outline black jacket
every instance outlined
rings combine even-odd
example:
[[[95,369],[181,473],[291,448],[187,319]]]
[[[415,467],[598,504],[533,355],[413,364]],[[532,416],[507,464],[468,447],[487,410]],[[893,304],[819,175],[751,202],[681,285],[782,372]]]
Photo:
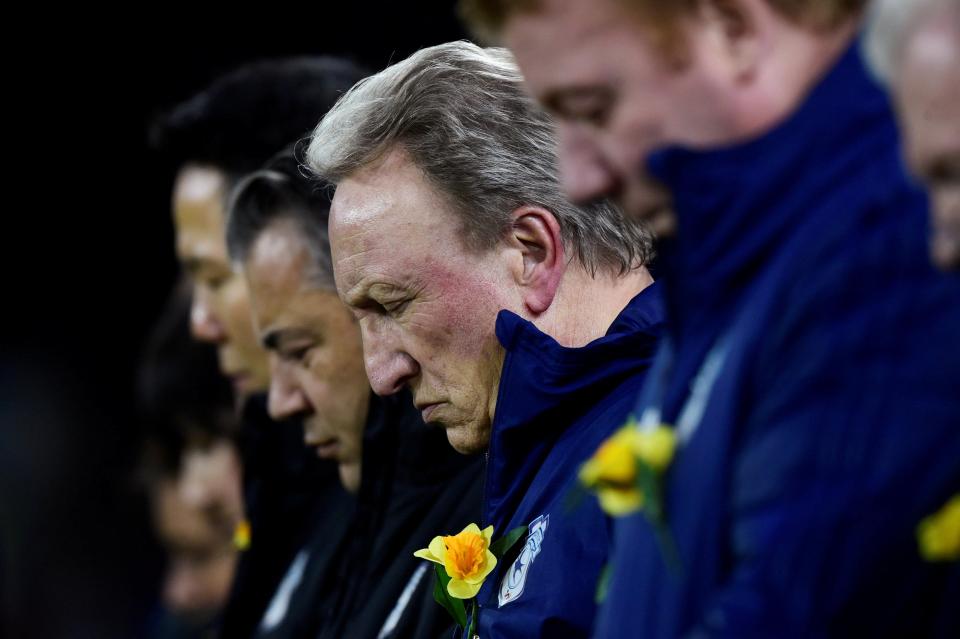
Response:
[[[343,490],[339,480],[336,464],[318,459],[314,453],[304,445],[302,425],[298,421],[273,422],[266,413],[266,397],[259,396],[250,399],[244,408],[241,447],[243,455],[245,508],[251,527],[251,546],[241,555],[230,598],[224,612],[221,635],[225,639],[244,639],[255,636],[275,636],[257,632],[270,604],[298,554],[316,538],[342,537],[353,512],[354,499]],[[288,608],[277,628],[300,625],[293,608]],[[314,566],[322,570],[327,560],[314,556]]]
[[[453,624],[448,615],[432,598],[434,577],[432,567],[413,556],[415,550],[426,547],[434,535],[458,533],[466,524],[480,522],[482,459],[460,455],[450,447],[443,429],[425,425],[407,393],[398,396],[373,399],[364,442],[362,481],[355,518],[338,558],[336,569],[330,576],[334,585],[323,602],[318,635],[319,639],[413,639],[449,636]]]

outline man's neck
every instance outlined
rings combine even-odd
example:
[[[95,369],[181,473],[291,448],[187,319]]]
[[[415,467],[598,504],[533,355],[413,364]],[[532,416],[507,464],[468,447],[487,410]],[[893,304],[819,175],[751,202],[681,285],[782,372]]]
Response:
[[[553,303],[548,311],[533,321],[538,328],[552,337],[564,347],[581,347],[603,336],[617,317],[634,297],[654,282],[647,268],[636,269],[625,275],[618,275],[600,271],[593,276],[584,268],[571,264],[566,273]]]

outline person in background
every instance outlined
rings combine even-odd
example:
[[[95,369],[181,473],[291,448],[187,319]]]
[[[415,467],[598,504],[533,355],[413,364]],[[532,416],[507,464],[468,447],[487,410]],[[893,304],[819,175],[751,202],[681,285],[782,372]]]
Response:
[[[239,554],[233,539],[233,513],[242,507],[240,455],[238,444],[239,429],[229,382],[219,374],[214,347],[194,341],[189,334],[189,294],[185,286],[175,291],[147,342],[137,381],[140,418],[146,432],[141,474],[149,498],[154,528],[168,558],[162,588],[163,613],[155,620],[150,634],[158,639],[185,639],[217,636],[222,611],[229,596]]]
[[[468,13],[487,33],[497,33],[517,57],[529,90],[553,115],[559,126],[565,190],[577,201],[614,196],[632,215],[651,220],[661,231],[659,263],[667,310],[667,336],[636,408],[636,439],[667,438],[674,448],[655,463],[647,452],[632,452],[635,475],[657,471],[661,487],[642,491],[645,502],[617,520],[610,578],[596,637],[661,637],[958,636],[955,508],[951,499],[960,489],[960,398],[955,387],[960,375],[960,281],[933,269],[928,260],[927,199],[904,173],[896,121],[888,97],[866,70],[858,36],[866,0],[696,0],[684,3],[643,0],[470,0]],[[663,190],[672,198],[672,207],[661,206]]]
[[[876,75],[890,87],[899,113],[906,159],[913,175],[929,189],[932,204],[931,235],[931,256],[941,269],[960,270],[960,2],[956,0],[874,0],[865,43],[868,58]]]
[[[267,416],[265,394],[269,384],[268,359],[254,335],[248,295],[243,278],[232,269],[224,239],[227,200],[237,182],[308,132],[339,95],[363,76],[363,71],[349,61],[335,58],[307,57],[258,62],[229,73],[158,120],[152,132],[154,146],[177,172],[172,195],[177,257],[192,284],[191,330],[196,339],[216,345],[221,372],[231,381],[241,412],[245,515],[235,522],[238,532],[249,533],[250,546],[241,559],[232,596],[224,616],[223,632],[227,637],[252,637],[287,574],[296,573],[294,561],[319,516],[342,516],[343,503],[335,465],[320,460],[303,446],[303,428],[296,419],[277,424]]]
[[[460,457],[449,445],[442,430],[424,424],[407,397],[379,398],[372,393],[364,368],[360,331],[354,318],[336,294],[327,228],[330,201],[328,188],[304,176],[292,150],[240,183],[232,203],[227,233],[229,254],[246,277],[260,341],[271,353],[270,413],[276,420],[298,415],[303,421],[306,443],[321,457],[336,461],[344,488],[358,497],[354,518],[327,522],[311,536],[314,542],[305,560],[304,576],[291,604],[315,611],[313,628],[288,635],[364,639],[450,636],[451,619],[433,600],[433,578],[422,561],[413,557],[422,540],[439,530],[456,532],[479,518],[481,459]]]

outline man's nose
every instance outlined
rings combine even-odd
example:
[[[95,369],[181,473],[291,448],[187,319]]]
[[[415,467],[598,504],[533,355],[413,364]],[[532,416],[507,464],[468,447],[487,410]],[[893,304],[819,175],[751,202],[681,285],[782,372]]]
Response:
[[[191,304],[190,321],[191,334],[199,341],[211,343],[222,343],[226,338],[226,333],[210,302],[208,294],[203,291],[201,287],[195,287]]]
[[[399,392],[409,381],[419,373],[419,366],[415,359],[392,343],[383,333],[362,329],[363,343],[366,372],[372,388],[377,395],[384,396]]]
[[[614,195],[619,183],[619,178],[605,159],[599,145],[592,141],[589,134],[571,125],[566,125],[559,128],[559,164],[563,189],[570,200],[576,203],[588,203],[598,199]]]
[[[268,411],[272,419],[277,420],[285,419],[304,412],[309,408],[309,403],[301,387],[297,382],[295,372],[292,364],[282,361],[278,356],[271,354],[271,379],[268,400]]]

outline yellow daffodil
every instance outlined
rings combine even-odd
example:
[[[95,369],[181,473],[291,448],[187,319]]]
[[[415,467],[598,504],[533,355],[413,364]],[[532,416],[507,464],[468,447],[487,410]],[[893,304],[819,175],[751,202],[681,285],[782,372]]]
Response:
[[[643,507],[644,497],[638,483],[638,463],[643,463],[656,473],[661,473],[670,465],[675,449],[675,437],[673,429],[665,426],[644,432],[636,428],[635,421],[631,421],[603,443],[594,455],[580,468],[579,479],[584,486],[596,492],[603,510],[613,516],[622,516],[636,511]]]
[[[580,468],[579,477],[582,484],[589,489],[596,491],[602,510],[613,516],[619,516],[634,512],[642,506],[643,496],[636,484],[636,459],[630,440],[637,431],[629,426],[623,428],[603,443],[593,456]]]
[[[415,552],[414,556],[442,565],[450,579],[447,588],[449,595],[457,599],[470,599],[476,595],[485,579],[496,566],[497,559],[489,550],[493,532],[493,525],[481,531],[477,524],[470,524],[457,535],[434,537],[427,548]]]
[[[960,560],[960,493],[951,498],[943,508],[921,521],[917,529],[917,535],[921,555],[928,561],[935,562]]]
[[[251,541],[251,528],[249,523],[245,518],[236,524],[233,536],[233,543],[236,548],[241,551],[245,551],[250,547]]]

